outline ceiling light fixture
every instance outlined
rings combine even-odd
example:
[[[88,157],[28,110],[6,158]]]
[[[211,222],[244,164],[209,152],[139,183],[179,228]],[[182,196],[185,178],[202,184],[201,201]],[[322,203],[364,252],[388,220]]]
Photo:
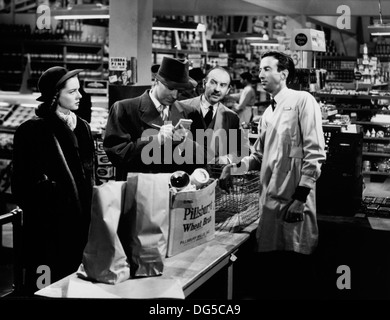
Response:
[[[181,31],[192,32],[196,31],[200,32],[204,32],[206,31],[206,27],[204,24],[193,22],[170,21],[157,21],[153,23],[153,25],[152,30],[173,31]]]
[[[110,16],[108,7],[100,4],[94,4],[92,5],[87,4],[83,5],[78,5],[70,6],[66,8],[62,9],[53,10],[52,14],[56,20],[73,20],[96,19],[109,19]]]
[[[379,23],[378,21],[374,21],[374,24],[368,26],[368,30],[369,30],[372,36],[389,36],[390,34],[390,24],[388,23],[384,23],[382,17],[381,2],[382,1],[378,0],[379,14]]]

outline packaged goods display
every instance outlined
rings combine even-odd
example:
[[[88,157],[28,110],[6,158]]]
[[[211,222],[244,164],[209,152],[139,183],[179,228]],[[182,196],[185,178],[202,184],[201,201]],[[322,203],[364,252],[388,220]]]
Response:
[[[381,197],[369,196],[365,196],[362,201],[363,212],[367,214],[367,216],[386,218],[390,218],[390,197]]]
[[[6,118],[4,118],[2,125],[6,127],[17,127],[24,122],[34,117],[35,115],[35,107],[30,106],[30,105],[21,104],[19,105],[14,105],[11,109]]]
[[[115,180],[115,168],[108,158],[104,150],[103,145],[103,139],[99,138],[95,138],[95,147],[97,162],[96,170],[96,174],[101,183],[107,182],[110,180]]]
[[[98,107],[92,107],[91,110],[91,123],[90,121],[91,130],[93,133],[100,134],[104,131],[107,121],[108,115],[108,111],[106,108]]]

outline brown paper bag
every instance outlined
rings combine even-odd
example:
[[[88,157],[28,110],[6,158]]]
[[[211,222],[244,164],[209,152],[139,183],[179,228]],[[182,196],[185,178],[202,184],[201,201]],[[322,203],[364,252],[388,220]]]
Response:
[[[157,276],[163,274],[164,263],[164,259],[166,255],[169,223],[169,179],[171,174],[157,174],[129,173],[127,177],[126,195],[126,199],[124,207],[123,218],[125,222],[121,223],[118,233],[123,243],[126,243],[125,248],[126,253],[131,261],[131,277]]]
[[[170,257],[179,253],[195,247],[215,238],[215,191],[217,180],[213,180],[209,185],[199,190],[183,191],[176,193],[171,192],[171,197],[169,227],[169,235],[167,252],[167,256]]]
[[[83,253],[82,262],[77,273],[78,276],[94,280],[100,282],[111,284],[122,282],[130,277],[130,267],[124,249],[117,233],[119,223],[121,216],[125,193],[126,181],[110,181],[99,186],[95,186],[93,190],[91,216],[91,222],[89,232],[88,241]]]

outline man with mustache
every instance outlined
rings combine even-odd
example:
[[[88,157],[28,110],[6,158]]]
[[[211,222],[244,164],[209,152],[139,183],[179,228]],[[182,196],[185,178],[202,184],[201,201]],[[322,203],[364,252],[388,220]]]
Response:
[[[218,66],[210,69],[204,80],[204,93],[197,97],[180,101],[184,103],[196,108],[200,116],[198,121],[194,121],[193,126],[197,131],[196,141],[203,144],[200,133],[204,133],[207,140],[204,143],[206,159],[205,162],[213,164],[225,164],[237,161],[238,157],[241,153],[249,152],[249,145],[247,140],[245,145],[247,148],[241,152],[241,148],[243,136],[241,134],[238,114],[228,108],[221,102],[230,91],[231,77],[228,71],[222,67]],[[230,144],[231,139],[236,140]]]

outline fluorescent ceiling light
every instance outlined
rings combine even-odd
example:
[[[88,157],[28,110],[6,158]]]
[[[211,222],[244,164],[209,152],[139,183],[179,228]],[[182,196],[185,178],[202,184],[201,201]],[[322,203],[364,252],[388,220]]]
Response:
[[[383,18],[382,20],[381,2],[382,1],[378,0],[379,14],[379,21],[374,21],[374,24],[368,26],[368,29],[372,36],[386,36],[390,35],[390,24],[388,23],[384,23]]]
[[[383,25],[374,24],[376,25],[372,25],[368,26],[368,29],[371,34],[372,35],[374,36],[389,35],[390,31],[390,25],[386,24],[381,24]]]
[[[262,41],[268,41],[269,39],[268,35],[263,35],[251,33],[244,33],[240,32],[242,33],[234,33],[220,34],[216,34],[212,35],[212,40],[240,40],[242,39],[250,41],[257,41],[255,40]],[[274,38],[269,41],[273,41],[277,42]]]
[[[103,15],[105,14],[99,14],[91,15],[93,14],[88,15],[78,14],[73,14],[71,15],[58,15],[54,16],[54,19],[59,20],[76,20],[95,19],[109,19],[110,15],[109,14]]]
[[[376,32],[370,34],[373,36],[390,36],[390,30],[387,32]]]
[[[206,31],[206,27],[204,24],[193,22],[168,21],[157,21],[153,23],[153,25],[152,30],[179,31],[193,31],[191,32],[198,31]]]
[[[53,10],[52,12],[54,19],[59,20],[94,19],[109,19],[110,16],[108,7],[100,4],[94,4],[92,5],[77,5],[66,7],[68,8]]]

